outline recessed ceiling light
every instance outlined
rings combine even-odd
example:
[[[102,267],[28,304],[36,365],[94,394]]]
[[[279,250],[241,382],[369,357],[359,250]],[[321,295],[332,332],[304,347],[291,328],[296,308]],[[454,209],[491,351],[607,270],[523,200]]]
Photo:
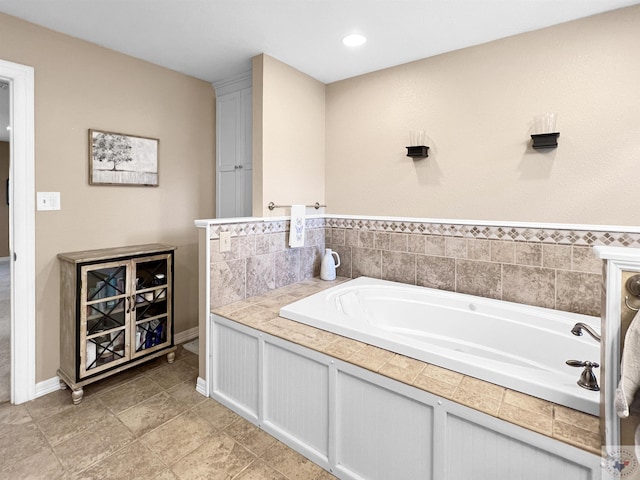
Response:
[[[355,33],[345,36],[342,41],[344,45],[349,46],[359,46],[364,44],[367,40],[365,36],[360,34]]]

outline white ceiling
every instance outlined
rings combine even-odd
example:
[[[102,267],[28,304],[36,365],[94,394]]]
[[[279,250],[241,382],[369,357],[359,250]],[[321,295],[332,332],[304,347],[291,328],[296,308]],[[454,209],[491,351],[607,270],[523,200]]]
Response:
[[[211,82],[229,78],[249,70],[251,57],[265,52],[326,84],[331,82],[442,53],[634,4],[640,0],[0,0],[0,11],[69,35]],[[341,42],[342,36],[354,32],[365,34],[369,40],[363,47],[345,47]]]

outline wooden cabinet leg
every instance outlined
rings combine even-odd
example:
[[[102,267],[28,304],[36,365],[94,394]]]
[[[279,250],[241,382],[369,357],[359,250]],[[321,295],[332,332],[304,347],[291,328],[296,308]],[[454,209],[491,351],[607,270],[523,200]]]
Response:
[[[80,404],[83,398],[83,388],[78,388],[80,389],[74,389],[71,394],[72,400],[74,405],[76,405]]]
[[[67,388],[67,384],[62,380],[59,381],[60,385],[60,389],[63,390]]]
[[[167,360],[169,364],[173,363],[175,359],[175,352],[171,352],[167,354]]]

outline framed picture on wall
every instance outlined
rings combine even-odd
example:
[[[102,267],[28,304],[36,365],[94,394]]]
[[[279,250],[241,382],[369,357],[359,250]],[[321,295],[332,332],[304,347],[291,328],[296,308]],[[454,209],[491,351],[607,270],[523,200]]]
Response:
[[[159,140],[137,136],[98,130],[89,129],[89,184],[94,185],[120,185],[143,186],[158,186],[158,154]]]

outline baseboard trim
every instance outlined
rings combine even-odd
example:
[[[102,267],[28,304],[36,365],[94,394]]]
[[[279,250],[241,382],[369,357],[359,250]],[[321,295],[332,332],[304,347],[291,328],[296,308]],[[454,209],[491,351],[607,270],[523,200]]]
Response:
[[[207,391],[206,390],[206,382],[203,378],[199,377],[197,379],[196,387],[196,391],[206,397],[208,397],[209,396]]]
[[[55,377],[36,383],[35,392],[35,398],[37,398],[53,392],[61,389],[61,381],[59,377],[55,375]]]
[[[179,344],[184,343],[193,339],[198,338],[199,334],[199,327],[193,327],[193,328],[180,332],[174,335],[174,344],[178,345]]]
[[[61,388],[60,377],[56,376],[49,379],[36,383],[35,390],[35,399],[58,390]],[[174,337],[174,343],[179,344],[184,343],[193,339],[198,338],[199,330],[198,326],[178,333]],[[206,396],[206,390],[204,386],[204,380],[199,378],[195,390]]]

